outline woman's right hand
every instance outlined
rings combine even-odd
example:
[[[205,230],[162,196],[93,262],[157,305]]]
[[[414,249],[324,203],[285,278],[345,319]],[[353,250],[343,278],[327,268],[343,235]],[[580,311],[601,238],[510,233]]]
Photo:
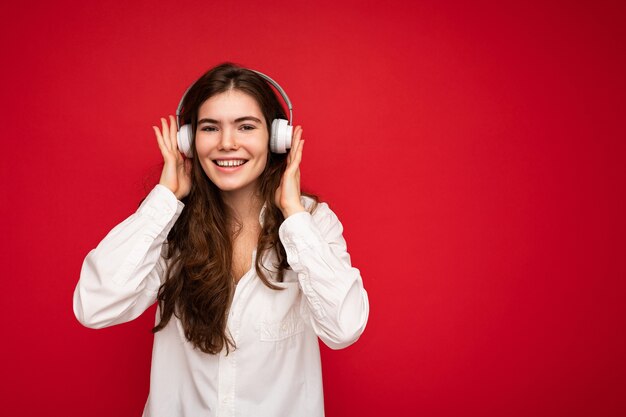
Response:
[[[166,118],[161,118],[162,131],[157,126],[153,126],[157,139],[158,145],[164,160],[164,165],[160,180],[160,184],[165,186],[173,192],[179,201],[190,193],[191,185],[191,159],[185,159],[178,149],[177,140],[177,128],[175,118],[169,115],[169,126]]]

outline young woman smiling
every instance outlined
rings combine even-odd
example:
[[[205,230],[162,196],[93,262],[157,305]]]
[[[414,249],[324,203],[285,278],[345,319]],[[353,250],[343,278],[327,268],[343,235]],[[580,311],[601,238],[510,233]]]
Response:
[[[165,163],[160,180],[134,214],[113,229],[86,257],[74,295],[74,311],[78,320],[87,327],[100,328],[133,320],[158,301],[152,361],[150,392],[143,416],[324,416],[323,393],[318,338],[335,350],[355,343],[365,328],[369,311],[368,298],[358,270],[352,267],[339,220],[326,204],[300,192],[300,168],[303,152],[302,127],[295,127],[289,153],[270,152],[270,127],[274,119],[285,119],[285,112],[266,79],[254,71],[224,63],[206,72],[184,95],[180,117],[194,132],[191,158],[185,159],[178,148],[176,119],[172,116],[153,129]]]

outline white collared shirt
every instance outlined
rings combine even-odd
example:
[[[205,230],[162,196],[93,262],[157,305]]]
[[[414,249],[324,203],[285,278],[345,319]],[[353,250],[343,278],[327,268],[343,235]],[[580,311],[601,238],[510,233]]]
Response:
[[[185,338],[180,320],[173,315],[166,327],[154,335],[150,390],[143,417],[207,416],[316,417],[324,415],[322,380],[318,337],[330,348],[339,349],[354,343],[365,329],[369,311],[368,299],[359,271],[352,267],[339,220],[325,203],[320,203],[314,213],[300,212],[289,217],[280,225],[279,234],[292,270],[286,270],[282,291],[272,290],[264,285],[252,267],[237,284],[227,323],[237,348],[228,354],[209,355],[198,350]],[[133,320],[154,303],[167,267],[163,254],[166,247],[166,238],[184,206],[165,186],[157,185],[134,214],[113,229],[85,259],[74,295],[73,306],[77,319],[86,327],[101,328]],[[266,253],[262,264],[271,269],[276,254]],[[303,197],[304,206],[310,206],[311,200]]]

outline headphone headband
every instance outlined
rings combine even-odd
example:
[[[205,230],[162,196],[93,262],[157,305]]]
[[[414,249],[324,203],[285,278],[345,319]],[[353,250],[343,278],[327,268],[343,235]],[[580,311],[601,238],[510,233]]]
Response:
[[[288,118],[289,125],[293,125],[292,120],[292,105],[290,100],[285,91],[281,87],[278,83],[268,76],[260,72],[255,70],[250,70],[257,74],[263,78],[273,86],[275,87],[278,92],[279,92],[288,108],[289,112],[289,120]]]
[[[257,74],[274,87],[275,87],[283,99],[288,108],[289,112],[289,117],[288,124],[293,125],[292,109],[292,105],[290,100],[286,93],[279,84],[267,75],[252,69],[248,69]],[[191,88],[199,80],[197,80],[188,87],[183,94],[176,111],[176,116],[179,129],[181,125],[180,116],[182,110],[182,106],[188,92]]]

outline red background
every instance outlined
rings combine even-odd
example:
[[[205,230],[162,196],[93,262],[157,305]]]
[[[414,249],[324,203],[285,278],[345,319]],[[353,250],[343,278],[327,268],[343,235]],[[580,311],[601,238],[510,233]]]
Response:
[[[199,1],[175,2],[134,1],[68,2],[13,2],[2,5],[2,163],[2,343],[1,414],[32,416],[139,416],[148,393],[154,307],[132,323],[97,331],[82,328],[72,315],[71,300],[83,258],[112,227],[130,214],[158,178],[160,158],[151,126],[174,111],[183,90],[206,69],[228,59],[270,74],[287,90],[307,141],[302,170],[305,188],[322,196],[341,217],[354,265],[360,268],[371,303],[370,321],[360,341],[343,351],[322,350],[327,416],[626,416],[626,250],[625,204],[626,16],[623,2],[394,2],[384,5],[369,1]]]

